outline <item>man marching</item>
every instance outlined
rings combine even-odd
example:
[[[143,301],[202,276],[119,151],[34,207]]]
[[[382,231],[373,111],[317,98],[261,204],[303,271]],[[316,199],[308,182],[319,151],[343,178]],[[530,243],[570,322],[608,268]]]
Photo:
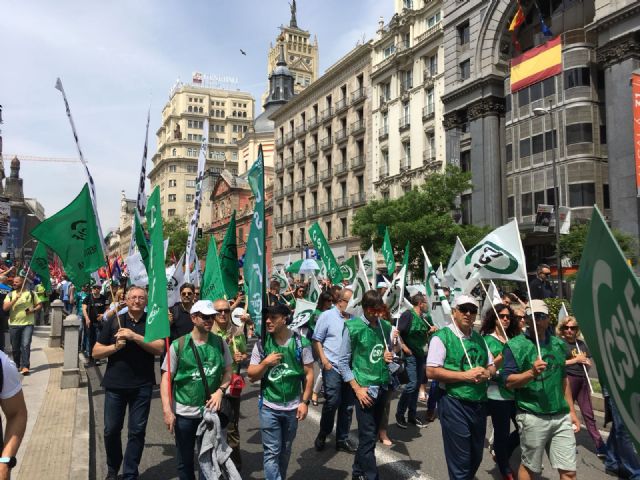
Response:
[[[470,295],[461,295],[456,297],[452,306],[454,323],[436,332],[431,340],[427,360],[427,376],[445,386],[446,394],[441,397],[438,404],[445,455],[450,479],[472,480],[482,461],[486,425],[487,380],[496,374],[492,358],[482,337],[472,329],[478,309],[478,302]]]
[[[375,449],[380,423],[384,412],[390,379],[388,364],[393,360],[393,354],[388,348],[390,340],[391,326],[389,322],[381,318],[385,311],[381,296],[376,290],[370,290],[364,293],[361,304],[364,314],[363,318],[355,318],[345,322],[340,353],[339,367],[343,380],[351,385],[356,397],[355,407],[358,424],[359,443],[352,468],[352,478],[359,480],[375,480],[379,479],[375,455]]]
[[[261,398],[259,414],[262,438],[265,480],[283,480],[287,478],[287,470],[293,442],[296,436],[298,422],[306,418],[310,401],[314,379],[313,364],[314,360],[309,340],[294,333],[286,327],[290,311],[285,305],[277,304],[264,308],[263,317],[265,334],[264,349],[259,341],[254,347],[247,373],[252,382],[261,380]]]

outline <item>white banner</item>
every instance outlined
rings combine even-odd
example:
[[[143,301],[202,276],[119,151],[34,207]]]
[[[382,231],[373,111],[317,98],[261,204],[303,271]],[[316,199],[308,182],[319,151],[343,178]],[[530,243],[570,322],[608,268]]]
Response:
[[[183,267],[184,263],[184,254],[183,254],[176,265],[171,266],[167,275],[167,285],[168,305],[170,307],[180,301],[180,294],[179,289],[185,282]]]
[[[376,284],[376,258],[374,249],[372,245],[368,250],[362,259],[365,270],[368,278],[371,285],[375,288]]]
[[[406,265],[403,265],[401,269],[393,278],[389,287],[385,292],[383,298],[383,302],[389,307],[392,318],[398,318],[407,308],[407,302],[404,297],[406,270]]]
[[[346,308],[347,313],[350,313],[353,317],[358,317],[363,315],[361,304],[364,293],[371,288],[362,259],[358,253],[358,269],[354,283],[350,287],[353,292],[353,294]]]
[[[492,305],[496,305],[502,303],[502,299],[496,286],[493,281],[490,281],[490,285],[487,290],[487,294],[484,300],[482,307],[480,319],[483,320],[487,312],[492,309]]]
[[[316,308],[316,303],[300,298],[296,299],[296,307],[294,312],[292,321],[288,328],[291,330],[296,330],[302,327],[307,324],[314,312]]]
[[[132,285],[141,286],[148,286],[148,276],[143,262],[140,253],[136,252],[128,256],[126,262],[127,267],[129,274],[130,281]]]

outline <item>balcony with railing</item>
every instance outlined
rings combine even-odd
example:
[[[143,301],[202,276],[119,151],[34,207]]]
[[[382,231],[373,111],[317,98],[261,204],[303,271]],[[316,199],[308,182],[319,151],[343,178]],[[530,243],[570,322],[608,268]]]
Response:
[[[348,196],[342,196],[344,197],[334,199],[333,202],[334,209],[337,210],[348,208],[349,204],[348,200]]]
[[[410,157],[406,156],[400,159],[400,164],[399,168],[401,173],[409,170],[410,168]]]
[[[316,145],[315,143],[308,146],[307,147],[306,152],[309,157],[316,156],[318,153],[319,152],[317,144]]]
[[[284,145],[284,138],[282,137],[278,137],[275,142],[276,148],[277,149],[281,149]]]
[[[430,68],[425,68],[423,72],[423,86],[427,88],[432,87],[435,82],[435,78],[437,74],[438,73],[434,71]]]
[[[307,121],[307,126],[308,130],[312,130],[318,127],[319,125],[318,117],[316,116],[312,117]]]
[[[334,175],[342,175],[346,173],[348,169],[346,161],[341,161],[343,162],[338,163],[333,166],[333,171]]]
[[[320,148],[323,150],[325,150],[332,147],[333,144],[331,136],[327,136],[323,138],[322,138],[320,142]]]
[[[276,197],[277,198],[282,196],[283,194],[282,188],[274,188],[274,197]]]
[[[366,167],[365,166],[365,158],[364,154],[361,154],[351,158],[350,163],[352,171],[358,169]]]
[[[298,163],[305,163],[306,159],[305,152],[304,150],[299,150],[301,151],[296,152],[295,157],[295,161]]]
[[[291,213],[287,214],[284,214],[283,217],[283,222],[284,224],[288,224],[293,222],[293,214]]]
[[[360,206],[365,204],[366,202],[366,195],[364,192],[360,192],[351,195],[351,206],[354,207]]]
[[[304,123],[296,127],[295,132],[296,137],[300,137],[305,135],[307,130],[306,131],[306,126]]]
[[[304,220],[305,218],[305,212],[303,209],[295,212],[295,216],[294,217],[296,221]]]
[[[296,191],[300,190],[304,190],[306,187],[305,179],[304,178],[300,180],[299,180],[295,183],[295,187]]]
[[[422,118],[423,121],[427,121],[435,117],[435,109],[433,104],[430,105],[427,105],[423,107]]]
[[[348,129],[344,128],[339,130],[335,133],[335,142],[339,144],[340,143],[347,141],[348,137],[347,130]]]
[[[292,131],[286,133],[284,138],[285,144],[289,144],[289,143],[293,142],[294,138],[294,132]]]
[[[275,162],[275,170],[276,172],[280,172],[284,169],[284,165],[283,161],[279,160]]]
[[[332,170],[333,169],[329,168],[328,169],[321,171],[320,176],[319,174],[320,180],[321,181],[332,180],[333,176]]]
[[[359,135],[365,132],[366,128],[366,124],[364,120],[363,119],[353,122],[350,126],[350,130],[352,135]]]
[[[321,114],[322,120],[322,122],[324,122],[331,119],[333,116],[335,112],[333,108],[333,107],[330,106],[326,108],[326,109],[322,111],[322,116]]]
[[[384,125],[384,126],[380,128],[378,132],[378,136],[380,141],[385,140],[388,138],[388,125]]]
[[[405,115],[400,118],[399,123],[399,128],[401,132],[410,128],[410,115]]]
[[[416,46],[421,43],[443,32],[443,22],[439,20],[439,22],[430,27],[424,32],[418,35],[415,39],[415,44]]]
[[[276,227],[281,226],[284,224],[283,217],[282,215],[279,216],[274,216],[274,223]]]
[[[313,174],[315,175],[308,176],[306,179],[307,186],[312,187],[318,184],[319,178],[317,174]]]
[[[401,95],[406,95],[413,87],[413,83],[412,79],[406,79],[400,82],[400,91]]]
[[[353,105],[358,103],[362,101],[366,98],[366,92],[364,87],[359,87],[356,91],[352,92],[351,97],[351,104]]]
[[[428,166],[434,164],[436,161],[435,151],[429,149],[423,151],[423,164],[424,166]]]
[[[289,156],[284,158],[284,164],[285,168],[288,168],[293,166],[294,164],[294,160],[293,156]]]
[[[313,206],[308,208],[307,209],[307,216],[312,217],[314,217],[318,215],[319,214],[319,210],[317,206]]]
[[[380,165],[378,170],[379,176],[380,177],[387,177],[389,174],[389,168],[388,164],[383,164],[381,165]]]
[[[319,214],[323,214],[330,213],[333,211],[333,205],[331,200],[329,200],[329,201],[320,205]]]
[[[293,185],[291,184],[287,185],[286,184],[283,188],[283,193],[285,196],[293,193]]]
[[[337,114],[341,113],[341,112],[346,110],[348,108],[349,104],[348,104],[346,95],[335,103],[334,109],[334,113]]]

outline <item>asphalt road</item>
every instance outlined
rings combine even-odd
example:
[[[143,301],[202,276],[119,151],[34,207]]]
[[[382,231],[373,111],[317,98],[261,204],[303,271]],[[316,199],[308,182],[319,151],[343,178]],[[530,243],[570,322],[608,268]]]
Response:
[[[442,443],[440,425],[437,420],[424,429],[411,428],[403,430],[397,428],[393,419],[397,398],[397,393],[392,403],[389,436],[394,442],[393,447],[385,447],[379,444],[376,450],[381,479],[444,479],[448,478]],[[309,418],[299,424],[288,473],[288,478],[298,480],[350,479],[353,456],[342,452],[337,453],[333,447],[334,437],[329,437],[324,452],[316,452],[312,445],[317,433],[322,403],[317,407],[310,406]],[[174,439],[164,426],[158,388],[154,392],[146,439],[146,445],[140,467],[140,478],[144,480],[177,478]],[[243,393],[240,422],[243,464],[242,477],[246,479],[263,479],[261,440],[257,412],[258,385],[248,385]],[[105,366],[88,369],[92,417],[91,448],[91,479],[103,479],[106,475],[103,436],[103,407],[104,397],[100,382]],[[591,439],[583,428],[578,435],[578,475],[579,479],[600,480],[605,475],[602,463],[594,454]],[[500,475],[487,450],[477,475],[478,479],[500,479]],[[545,466],[542,478],[558,479],[545,456]],[[354,415],[351,437],[357,439],[357,423]],[[520,451],[515,451],[512,460],[512,466],[517,468]],[[425,405],[419,405],[419,415],[425,411]],[[126,443],[126,421],[122,444]],[[156,362],[157,371],[159,380],[159,368]]]

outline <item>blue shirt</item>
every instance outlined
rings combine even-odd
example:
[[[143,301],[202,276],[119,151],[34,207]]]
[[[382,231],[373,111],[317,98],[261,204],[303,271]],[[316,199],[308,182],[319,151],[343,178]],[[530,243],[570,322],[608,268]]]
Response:
[[[338,366],[340,355],[340,350],[343,339],[343,331],[345,319],[339,309],[336,306],[320,314],[317,321],[312,339],[321,343],[323,348],[324,353],[327,359],[334,367]]]

